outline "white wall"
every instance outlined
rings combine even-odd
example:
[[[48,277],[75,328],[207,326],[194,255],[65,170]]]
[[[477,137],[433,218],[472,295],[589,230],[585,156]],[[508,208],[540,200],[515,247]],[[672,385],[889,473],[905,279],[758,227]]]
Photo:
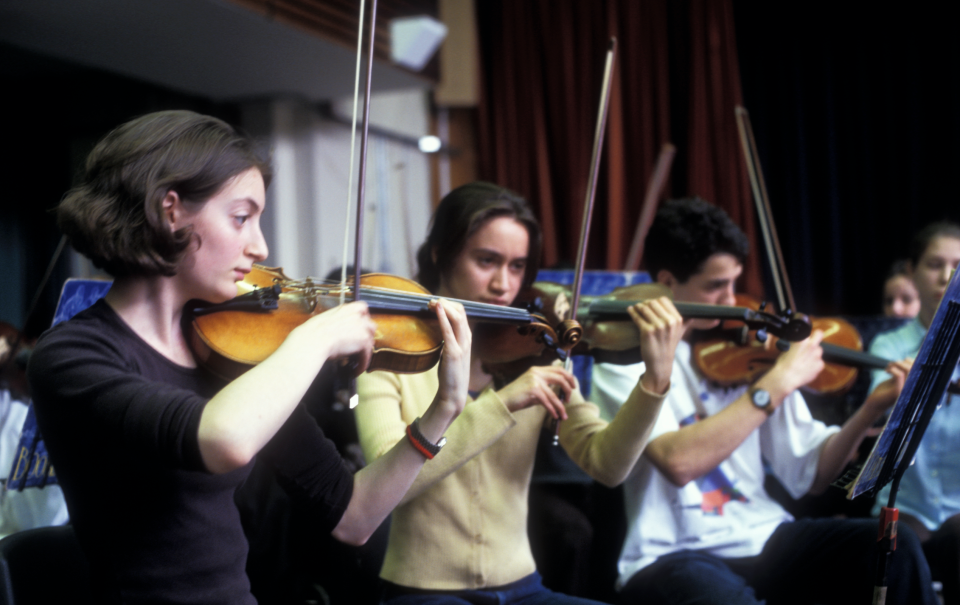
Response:
[[[245,107],[243,125],[252,133],[267,137],[272,148],[275,177],[268,191],[267,213],[263,225],[270,251],[266,264],[281,267],[291,278],[320,277],[343,262],[344,232],[348,200],[348,183],[352,182],[347,263],[354,263],[354,238],[360,139],[358,131],[353,175],[349,174],[350,128],[324,118],[311,106],[298,100],[276,100]],[[362,265],[370,270],[412,277],[415,272],[415,249],[424,239],[431,212],[429,159],[415,148],[371,134],[367,150],[366,209]],[[371,104],[371,124],[403,134],[419,136],[428,133],[429,111],[427,92],[418,90],[375,94]],[[352,99],[335,102],[338,115],[350,115]]]

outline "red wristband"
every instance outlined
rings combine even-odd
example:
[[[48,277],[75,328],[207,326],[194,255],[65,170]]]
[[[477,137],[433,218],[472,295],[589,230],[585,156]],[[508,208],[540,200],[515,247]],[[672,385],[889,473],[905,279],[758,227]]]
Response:
[[[441,437],[439,441],[435,444],[429,441],[421,432],[419,426],[419,422],[420,418],[418,416],[411,424],[407,426],[406,431],[407,436],[413,446],[428,459],[433,459],[440,451],[446,442],[446,437]]]
[[[408,439],[415,449],[416,449],[424,456],[428,459],[434,459],[434,454],[427,449],[414,435],[411,428],[412,425],[408,425],[406,428],[406,434]]]

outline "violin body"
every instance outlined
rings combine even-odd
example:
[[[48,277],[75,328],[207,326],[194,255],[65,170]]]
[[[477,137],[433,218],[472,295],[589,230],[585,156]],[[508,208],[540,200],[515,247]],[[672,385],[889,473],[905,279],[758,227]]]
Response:
[[[332,292],[333,288],[293,286],[288,282],[281,285],[276,307],[266,312],[223,309],[216,312],[195,313],[191,319],[190,342],[200,362],[219,375],[232,378],[264,360],[279,347],[291,331],[315,315],[339,306],[339,292]],[[433,367],[439,360],[442,349],[442,340],[435,320],[414,315],[377,313],[372,315],[377,326],[374,349],[368,370],[388,370],[399,373],[418,373]],[[391,275],[372,274],[362,277],[361,287],[387,288],[429,296],[429,292],[414,282]],[[256,274],[254,279],[263,284],[264,274]]]
[[[773,335],[767,342],[761,342],[741,325],[725,322],[718,331],[720,338],[707,337],[695,343],[693,349],[694,362],[708,380],[727,386],[752,383],[770,369],[782,353]],[[855,383],[858,367],[882,368],[886,366],[886,360],[862,353],[862,340],[857,330],[848,322],[839,318],[812,318],[812,328],[824,332],[823,342],[825,367],[816,379],[803,388],[818,394],[842,394]],[[737,294],[737,305],[759,309],[759,303],[750,297]]]
[[[245,294],[220,305],[190,304],[188,339],[199,362],[221,377],[232,378],[264,360],[278,348],[291,331],[315,315],[334,308],[341,303],[341,285],[317,283],[310,279],[295,281],[284,275],[281,269],[256,265],[237,289]],[[412,280],[385,274],[369,274],[361,277],[361,299],[368,303],[372,319],[377,327],[372,357],[367,371],[384,370],[396,373],[418,373],[430,369],[439,361],[443,344],[435,313],[429,307],[429,302],[437,297]],[[579,333],[575,330],[561,339],[545,319],[521,309],[459,301],[463,304],[474,326],[474,348],[483,359],[492,363],[507,363],[523,357],[558,353],[573,346]],[[353,299],[352,281],[345,293],[348,301]]]

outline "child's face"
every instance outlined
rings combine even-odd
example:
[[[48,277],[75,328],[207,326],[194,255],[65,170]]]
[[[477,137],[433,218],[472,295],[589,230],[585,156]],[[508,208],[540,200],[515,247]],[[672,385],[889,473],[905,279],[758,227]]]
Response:
[[[919,260],[916,266],[912,267],[911,277],[919,295],[921,312],[927,321],[931,319],[945,292],[952,273],[960,264],[960,239],[948,236],[940,236],[933,239]]]
[[[883,301],[883,312],[885,316],[903,318],[913,318],[920,312],[920,301],[918,293],[913,281],[904,274],[891,276],[884,284]]]

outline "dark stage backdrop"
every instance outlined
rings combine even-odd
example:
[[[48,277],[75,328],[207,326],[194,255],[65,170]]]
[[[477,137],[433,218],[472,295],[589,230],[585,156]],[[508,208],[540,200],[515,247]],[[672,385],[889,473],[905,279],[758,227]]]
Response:
[[[0,319],[23,329],[27,311],[60,239],[60,233],[55,223],[54,210],[95,143],[111,129],[138,115],[165,109],[189,109],[219,117],[236,124],[239,114],[235,104],[216,103],[125,78],[43,57],[5,45],[0,45],[0,73],[5,81],[3,158],[0,162],[0,175],[4,183],[4,194],[0,198],[0,256],[4,261],[0,274],[4,279],[4,292],[0,300]],[[40,294],[36,312],[26,329],[27,337],[34,337],[49,326],[63,281],[70,276],[65,253],[55,267],[47,286]]]
[[[741,159],[733,108],[742,100],[732,0],[594,0],[486,0],[477,4],[482,80],[478,127],[480,176],[518,191],[532,202],[544,226],[544,265],[573,262],[578,244],[606,46],[611,35],[619,41],[606,140],[588,258],[588,268],[622,269],[632,240],[648,180],[662,144],[670,141],[678,147],[668,195],[699,195],[727,209],[752,238],[755,229],[744,165]],[[760,288],[758,265],[752,258],[745,270],[745,290],[757,294]]]
[[[772,204],[798,306],[813,313],[879,314],[882,280],[893,259],[904,256],[910,235],[929,222],[945,218],[960,220],[956,180],[960,156],[960,38],[946,9],[930,10],[920,5],[901,5],[894,11],[863,4],[863,11],[813,11],[800,4],[786,16],[774,3],[734,1],[744,101],[752,118]]]
[[[927,222],[946,217],[960,219],[952,177],[960,159],[960,42],[944,9],[938,13],[913,7],[883,12],[823,10],[806,4],[786,13],[775,4],[738,0],[595,0],[487,0],[477,5],[481,44],[483,97],[478,120],[481,176],[517,190],[533,202],[545,226],[545,265],[572,260],[577,242],[606,38],[615,34],[621,43],[589,259],[589,267],[619,269],[626,255],[649,175],[661,144],[669,140],[678,147],[667,195],[699,195],[727,209],[756,245],[760,245],[733,112],[740,102],[750,111],[782,246],[799,309],[816,314],[878,314],[882,280],[892,260],[903,255],[909,235]],[[742,289],[757,295],[761,290],[759,254],[753,254]]]

